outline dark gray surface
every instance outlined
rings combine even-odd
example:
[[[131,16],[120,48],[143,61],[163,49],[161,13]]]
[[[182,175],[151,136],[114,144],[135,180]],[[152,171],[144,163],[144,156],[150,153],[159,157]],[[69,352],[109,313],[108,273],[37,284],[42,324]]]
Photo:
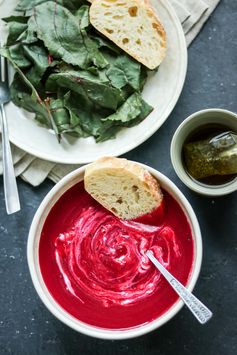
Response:
[[[169,154],[170,141],[175,130],[181,121],[194,111],[210,107],[221,107],[237,112],[237,29],[236,25],[237,11],[237,0],[223,0],[189,50],[189,62],[187,79],[180,99],[174,111],[162,128],[145,143],[125,156],[128,158],[148,164],[164,173],[175,182],[191,203],[198,217],[203,235],[204,255],[201,274],[194,293],[214,311],[214,318],[205,326],[199,325],[189,312],[184,307],[176,317],[160,329],[142,337],[125,341],[106,341],[90,338],[77,333],[61,323],[51,315],[38,298],[30,279],[26,259],[26,246],[28,230],[33,216],[42,199],[53,185],[49,180],[36,189],[18,180],[22,211],[9,217],[5,214],[2,180],[0,177],[0,288],[0,354],[72,354],[115,355],[126,354],[149,355],[153,354],[232,355],[237,354],[237,272],[237,193],[217,199],[203,198],[188,190],[177,177],[171,165]]]

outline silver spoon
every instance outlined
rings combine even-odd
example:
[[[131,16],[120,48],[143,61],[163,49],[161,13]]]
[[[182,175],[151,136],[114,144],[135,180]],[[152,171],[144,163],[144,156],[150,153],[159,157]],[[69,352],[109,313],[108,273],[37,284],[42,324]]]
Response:
[[[152,251],[147,251],[146,254],[150,260],[157,268],[173,288],[187,306],[196,318],[201,324],[205,324],[212,316],[213,315],[211,311],[200,301],[185,287],[173,276],[169,273],[159,261],[154,256]]]

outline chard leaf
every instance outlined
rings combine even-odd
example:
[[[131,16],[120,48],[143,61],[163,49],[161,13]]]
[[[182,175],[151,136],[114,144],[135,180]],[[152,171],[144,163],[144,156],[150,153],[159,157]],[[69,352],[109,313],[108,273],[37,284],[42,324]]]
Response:
[[[49,1],[36,7],[32,18],[35,20],[35,26],[38,38],[40,38],[48,49],[50,53],[57,58],[61,58],[67,63],[79,66],[81,68],[86,69],[92,63],[102,68],[106,66],[107,63],[103,56],[98,50],[96,46],[87,35],[85,31],[83,33],[79,26],[79,22],[76,16],[75,16],[68,10],[62,6]]]
[[[98,68],[102,68],[107,67],[108,63],[101,52],[97,49],[99,48],[97,44],[89,37],[86,31],[90,24],[89,17],[89,7],[88,5],[84,5],[80,7],[75,16],[77,17],[79,24],[79,25],[84,42],[84,44],[88,52],[88,59],[90,59]]]
[[[36,6],[46,2],[48,2],[51,0],[20,0],[16,8],[17,11],[26,11],[31,9]],[[53,0],[51,1],[62,5],[68,9],[72,11],[75,11],[86,1],[82,0]]]
[[[18,0],[18,4],[16,8],[17,11],[25,11],[31,9],[36,6],[42,3],[48,1],[46,0],[20,0],[19,2]]]
[[[48,115],[45,106],[38,102],[32,94],[30,89],[22,79],[19,74],[20,73],[16,73],[10,88],[11,94],[11,99],[16,106],[21,107],[30,112],[35,112],[41,116],[44,117],[45,122],[49,123],[48,122]]]
[[[107,74],[113,85],[114,86],[118,88],[121,88],[127,84],[128,84],[135,90],[139,90],[140,88],[140,77],[141,67],[140,63],[137,62],[126,55],[120,55],[109,68],[107,71]]]
[[[81,112],[80,108],[83,108],[83,112],[87,112],[89,118],[89,111],[91,107],[85,102],[84,102],[82,98],[78,97],[73,98],[73,95],[70,91],[63,95],[64,105],[68,110],[69,111],[70,119],[70,128],[67,132],[74,136],[81,137],[87,137],[91,135],[92,134],[88,132],[83,129],[83,126],[81,122],[81,117],[79,117],[79,115],[81,116]],[[59,96],[61,96],[60,93]]]
[[[45,48],[38,43],[38,45],[34,44],[28,45],[23,45],[23,49],[27,58],[33,63],[33,65],[29,71],[27,72],[27,76],[28,78],[34,86],[38,86],[42,77],[46,70],[49,66],[48,58],[48,54]]]
[[[84,130],[83,129],[81,125],[80,119],[73,111],[69,111],[70,117],[70,128],[67,132],[74,136],[80,137],[84,137],[85,138],[91,135],[90,134]]]
[[[130,121],[136,118],[141,113],[142,101],[141,95],[137,93],[134,93],[121,105],[115,113],[103,119],[103,121],[121,121],[119,122],[125,123]]]
[[[89,13],[89,6],[85,5],[84,5],[80,7],[75,14],[79,22],[80,30],[85,29],[90,26]]]
[[[117,54],[121,52],[120,48],[118,47],[112,42],[103,37],[100,37],[94,34],[90,36],[91,40],[92,40],[96,43],[97,47],[102,48],[106,48]]]
[[[110,125],[110,127],[104,127],[104,129],[100,131],[100,134],[96,137],[96,141],[97,143],[107,141],[105,140],[113,139],[115,138],[117,133],[121,130],[121,127],[116,125]]]
[[[86,3],[87,5],[88,3],[88,1],[84,0],[61,0],[57,2],[61,4],[72,12],[74,13],[75,12],[79,9],[79,7]]]
[[[146,82],[147,78],[147,73],[148,69],[144,66],[142,64],[141,68],[140,81],[140,90],[141,92]]]
[[[140,110],[141,110],[139,115],[132,120],[124,123],[124,126],[127,127],[132,127],[136,125],[142,121],[153,111],[153,107],[152,107],[145,101],[140,97],[141,103],[141,105]]]
[[[88,61],[87,68],[92,63],[99,68],[103,68],[102,69],[108,66],[108,62],[107,61],[103,55],[98,49],[95,43],[89,38],[84,30],[82,30],[82,34],[84,41],[88,54]]]
[[[16,16],[12,15],[12,16],[2,18],[3,21],[7,23],[19,23],[26,24],[28,20],[28,17],[24,16]]]
[[[47,118],[36,112],[35,113],[35,120],[39,122],[40,124],[45,126],[47,127],[48,125]]]
[[[23,43],[26,44],[31,44],[37,42],[38,42],[38,40],[36,30],[36,25],[33,17],[30,17],[27,24],[28,26],[26,31],[24,31],[18,39]]]
[[[86,134],[90,136],[92,135],[98,139],[102,134],[112,126],[111,122],[103,122],[101,119],[101,115],[98,109],[97,111],[94,106],[83,99],[83,98],[73,94],[68,94],[65,98],[65,105],[68,109],[68,110],[74,114],[78,119],[79,124],[82,129]]]
[[[69,130],[70,128],[70,116],[68,111],[64,106],[64,104],[62,100],[58,99],[54,100],[50,100],[50,105],[49,105],[52,116],[57,127],[59,133],[63,133]]]
[[[121,105],[115,113],[110,115],[102,120],[105,121],[112,121],[116,122],[122,126],[130,127],[142,121],[153,109],[149,104],[144,101],[139,93],[134,93]]]
[[[31,31],[30,30],[28,26],[28,29],[23,32],[18,38],[19,41],[23,44],[32,44],[37,42],[38,40],[36,33],[35,33]]]
[[[112,86],[102,74],[101,77],[94,75],[87,71],[77,70],[79,71],[69,70],[67,71],[58,73],[50,75],[46,84],[46,88],[51,91],[55,92],[58,86],[67,88],[77,93],[83,97],[85,101],[90,101],[94,104],[110,109],[116,110],[118,106],[122,103],[124,99],[122,91]]]
[[[9,54],[12,60],[15,64],[17,66],[22,69],[27,68],[31,65],[31,64],[30,60],[25,57],[22,44],[18,43],[9,47]]]
[[[127,83],[127,79],[125,74],[121,69],[116,67],[117,66],[110,66],[107,72],[107,75],[111,82],[113,86],[119,89],[123,88]]]
[[[88,66],[87,71],[90,73],[96,75],[100,75],[100,73],[97,67],[93,66],[89,67]]]
[[[88,53],[84,44],[83,38],[76,18],[70,13],[70,11],[61,6],[50,1],[37,6],[35,9],[33,17],[35,21],[35,26],[37,35],[44,43],[51,54],[57,58],[62,58],[65,62],[79,66],[83,68],[87,67],[87,57]]]
[[[9,16],[11,17],[3,18],[4,23],[5,22],[8,23],[8,30],[9,32],[7,40],[6,45],[9,46],[13,45],[17,41],[19,37],[27,28],[27,24],[28,18],[24,16]]]
[[[54,130],[58,141],[60,141],[60,137],[59,133],[55,124],[46,100],[43,101],[35,88],[28,79],[23,72],[17,65],[16,63],[11,56],[10,50],[9,50],[4,47],[0,49],[0,55],[2,55],[8,59],[12,65],[13,67],[19,75],[24,83],[28,88],[30,91],[29,95],[36,105],[40,104],[44,113],[46,109],[47,115],[48,125],[52,127]],[[24,99],[23,101],[22,99],[22,105],[19,104],[20,107],[22,107]],[[19,88],[19,93],[21,93],[21,91]]]
[[[19,75],[28,88],[31,90],[31,95],[34,100],[40,103],[41,103],[42,100],[41,99],[34,87],[24,74],[22,70],[17,66],[15,62],[11,56],[10,50],[5,47],[1,48],[0,49],[0,54],[9,60],[13,67]]]

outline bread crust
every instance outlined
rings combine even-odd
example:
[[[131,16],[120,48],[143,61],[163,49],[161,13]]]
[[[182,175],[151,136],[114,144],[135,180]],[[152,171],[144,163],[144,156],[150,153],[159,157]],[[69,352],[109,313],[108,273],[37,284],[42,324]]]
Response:
[[[124,219],[131,219],[139,217],[143,214],[150,212],[159,206],[163,198],[163,194],[157,181],[150,173],[138,164],[127,160],[127,159],[111,157],[104,157],[99,159],[95,162],[87,166],[85,171],[84,182],[85,188],[88,193],[106,208],[119,217],[121,217],[121,213],[117,213],[113,210],[114,205],[109,206],[109,203],[106,201],[98,194],[93,193],[92,180],[93,178],[93,183],[101,177],[101,173],[106,173],[107,182],[108,184],[108,176],[115,177],[117,178],[117,186],[123,180],[127,178],[128,186],[133,181],[139,182],[139,193],[149,194],[149,199],[148,197],[149,204],[144,207],[142,204],[135,212],[131,210],[122,212]],[[131,200],[129,195],[122,197],[127,200],[124,206],[128,206]],[[127,194],[131,193],[132,189],[127,189]],[[146,211],[142,213],[135,215],[139,211]],[[100,191],[102,196],[104,191]],[[117,192],[117,196],[121,195]]]
[[[89,0],[93,3],[90,8],[90,21],[93,26],[100,32],[112,41],[118,46],[139,62],[140,62],[152,70],[159,66],[163,60],[166,54],[166,33],[162,25],[158,19],[156,15],[148,1],[144,0],[134,0],[124,1],[128,3],[128,7],[131,5],[144,10],[146,14],[146,25],[150,28],[149,31],[156,32],[156,40],[153,39],[153,45],[154,47],[159,45],[159,49],[154,50],[156,55],[153,55],[153,58],[147,56],[146,49],[143,44],[143,41],[140,41],[141,46],[143,54],[143,56],[138,54],[137,48],[133,48],[133,46],[124,44],[122,40],[117,36],[113,33],[109,33],[105,30],[107,25],[105,15],[103,18],[103,26],[97,24],[97,9],[100,8],[101,4],[103,0]],[[119,0],[115,0],[110,3],[110,0],[104,0],[105,4],[108,1],[109,5],[109,11],[113,12],[113,10],[119,2]],[[124,22],[119,24],[122,28],[126,28],[126,20],[120,20]],[[127,39],[132,38],[133,34],[134,33],[130,33]],[[137,31],[135,27],[133,32]]]

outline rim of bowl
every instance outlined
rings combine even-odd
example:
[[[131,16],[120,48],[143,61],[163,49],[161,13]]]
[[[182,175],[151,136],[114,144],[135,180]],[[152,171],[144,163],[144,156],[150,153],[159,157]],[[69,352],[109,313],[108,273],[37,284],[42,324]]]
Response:
[[[115,340],[137,337],[150,332],[160,327],[167,322],[177,314],[184,304],[182,300],[178,299],[169,309],[158,318],[149,323],[130,328],[110,330],[111,329],[97,327],[83,322],[75,318],[61,307],[52,297],[45,284],[40,270],[38,254],[38,248],[42,228],[50,210],[60,197],[71,187],[83,180],[85,168],[87,166],[83,166],[67,175],[54,186],[44,198],[37,210],[35,214],[30,228],[27,245],[27,259],[32,281],[38,295],[43,303],[54,316],[73,329],[83,334],[97,338]],[[201,233],[198,221],[193,209],[187,199],[173,182],[163,174],[152,168],[143,164],[137,163],[149,171],[160,183],[165,189],[169,188],[169,192],[179,204],[183,210],[191,227],[194,244],[194,258],[191,272],[188,283],[186,286],[191,292],[197,281],[200,271],[202,260],[202,242]],[[35,239],[39,239],[36,246]]]
[[[225,109],[217,108],[209,108],[207,109],[203,109],[193,113],[186,118],[177,128],[175,132],[171,141],[170,152],[171,161],[174,169],[177,175],[184,184],[189,188],[195,192],[204,195],[212,197],[216,197],[226,195],[231,193],[237,190],[237,178],[234,179],[224,184],[218,185],[209,186],[205,184],[200,182],[196,182],[186,171],[182,163],[175,158],[176,156],[175,152],[178,140],[180,134],[185,128],[189,122],[196,118],[207,114],[220,113],[227,115],[232,118],[237,120],[237,113]],[[191,131],[187,132],[190,133]]]

